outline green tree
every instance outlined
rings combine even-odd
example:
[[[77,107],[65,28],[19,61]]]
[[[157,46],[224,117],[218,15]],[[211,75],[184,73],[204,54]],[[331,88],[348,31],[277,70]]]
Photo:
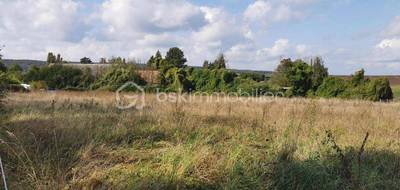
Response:
[[[167,87],[167,90],[170,91],[181,92],[185,92],[190,91],[192,87],[191,83],[188,79],[188,75],[187,71],[182,68],[172,67],[174,68],[169,69],[165,74],[164,82]]]
[[[160,51],[157,51],[155,55],[150,57],[150,58],[147,63],[147,67],[153,69],[160,69],[163,59],[162,55],[161,55]]]
[[[55,63],[57,63],[61,64],[63,61],[63,59],[60,54],[57,54],[56,60]]]
[[[94,82],[95,81],[95,77],[93,76],[92,71],[90,68],[85,68],[85,70],[83,71],[81,76],[80,77],[79,88],[89,89]]]
[[[21,81],[22,83],[23,79],[23,70],[21,66],[15,63],[13,64],[9,67],[7,73],[8,71],[8,75],[16,80]]]
[[[224,54],[222,54],[222,53],[218,55],[217,58],[212,64],[211,68],[214,69],[225,69],[226,67],[226,60]]]
[[[286,73],[286,77],[288,80],[291,88],[288,92],[288,95],[301,96],[306,96],[306,95],[311,88],[312,86],[312,67],[308,64],[301,60],[296,60],[291,68],[290,66],[288,70]]]
[[[316,95],[320,97],[329,98],[340,97],[346,90],[348,88],[347,83],[344,79],[336,77],[328,77],[324,79],[323,83],[319,86],[317,92],[316,90]]]
[[[326,77],[328,77],[328,70],[324,65],[323,61],[321,57],[316,57],[315,59],[311,61],[312,71],[312,87],[315,92],[318,88],[323,82]]]
[[[113,57],[107,61],[111,64],[121,65],[125,65],[126,63],[126,62],[125,58],[119,57]]]
[[[358,71],[353,75],[352,74],[351,82],[353,86],[357,86],[362,85],[365,81],[365,71],[366,70],[362,69]]]
[[[291,67],[293,67],[294,64],[290,58],[288,59],[282,59],[272,75],[271,80],[272,84],[282,87],[289,87],[290,85],[289,78],[288,80],[287,73]]]
[[[34,65],[33,66],[29,68],[27,72],[25,73],[24,77],[24,81],[30,83],[28,82],[34,81],[38,81],[45,78],[44,77],[43,75],[42,77],[41,69],[38,67]]]
[[[202,65],[203,69],[208,69],[210,66],[210,64],[208,60],[205,60],[203,63],[203,67]]]
[[[155,60],[153,55],[152,55],[149,60],[148,60],[146,65],[148,66],[146,67],[153,69],[154,67],[154,61],[155,63],[154,59]]]
[[[47,58],[47,62],[48,64],[52,63],[56,63],[56,59],[55,55],[51,52],[49,52]]]
[[[1,62],[1,58],[0,61],[0,71],[3,72],[7,72],[8,68]]]
[[[106,64],[107,62],[106,58],[100,58],[100,59],[99,63],[102,64]]]
[[[15,63],[11,65],[10,66],[8,69],[9,72],[22,72],[23,70],[23,68],[18,64]]]
[[[381,78],[373,80],[372,80],[369,85],[369,100],[378,101],[385,101],[392,100],[393,98],[393,93],[390,84],[389,80],[386,78]]]
[[[172,47],[174,48],[170,48],[166,55],[165,60],[170,64],[175,67],[180,68],[182,68],[186,65],[184,65],[187,61],[187,60],[184,56],[184,52],[180,49],[177,47]]]
[[[91,59],[87,57],[84,57],[80,59],[80,63],[83,64],[91,64],[92,63]]]
[[[55,65],[45,66],[40,68],[35,66],[31,67],[25,75],[23,80],[28,83],[35,81],[45,81],[50,89],[63,89],[79,87],[80,82],[82,73],[80,69],[75,68],[56,64]]]
[[[114,64],[99,78],[96,80],[94,85],[93,86],[94,89],[98,89],[115,90],[117,89],[126,83],[132,81],[140,85],[144,85],[146,84],[144,80],[136,73],[133,66],[132,65],[122,64]]]
[[[4,75],[1,73],[5,73],[5,72],[7,69],[4,64],[3,64],[1,60],[2,60],[2,54],[0,53],[0,109],[3,109],[3,100],[2,100],[5,96],[6,86],[5,82],[7,81],[3,80],[1,76]],[[0,52],[1,52],[2,49],[0,49]]]

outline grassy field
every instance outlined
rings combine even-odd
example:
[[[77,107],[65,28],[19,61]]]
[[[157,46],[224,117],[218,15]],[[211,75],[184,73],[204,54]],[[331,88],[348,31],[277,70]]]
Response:
[[[396,86],[393,86],[392,88],[394,96],[395,101],[396,100],[400,100],[400,85]]]
[[[1,115],[0,146],[0,154],[4,162],[9,185],[9,189],[400,189],[400,103],[378,103],[358,101],[298,99],[278,99],[266,101],[235,102],[223,103],[214,101],[208,102],[198,99],[188,103],[158,103],[154,95],[145,96],[147,105],[144,110],[120,110],[115,107],[115,97],[113,93],[99,92],[60,92],[54,93],[38,92],[9,94],[5,112]]]

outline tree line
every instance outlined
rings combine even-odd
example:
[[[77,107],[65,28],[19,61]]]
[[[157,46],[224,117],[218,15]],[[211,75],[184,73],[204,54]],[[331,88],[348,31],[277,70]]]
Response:
[[[256,72],[238,73],[227,69],[227,61],[224,54],[220,54],[212,61],[205,60],[201,68],[189,67],[183,51],[176,47],[168,49],[164,57],[159,50],[146,63],[147,69],[159,71],[160,84],[148,84],[137,72],[134,64],[127,63],[126,59],[119,57],[114,57],[108,60],[102,57],[101,62],[111,64],[108,69],[98,76],[94,76],[89,67],[83,70],[58,63],[65,63],[60,54],[55,55],[50,52],[47,57],[48,65],[40,67],[33,66],[26,71],[14,64],[7,68],[0,62],[0,79],[3,84],[14,84],[29,83],[33,89],[91,90],[115,90],[128,81],[133,81],[144,86],[147,91],[162,90],[168,92],[239,92],[243,94],[252,96],[265,94],[267,92],[280,92],[288,97],[313,97],[359,99],[378,101],[393,99],[393,95],[389,82],[386,78],[374,79],[367,79],[364,75],[364,70],[357,71],[349,80],[330,76],[322,58],[316,57],[307,62],[300,59],[296,60],[282,59],[272,75],[261,74]],[[87,56],[79,60],[83,64],[93,63]]]

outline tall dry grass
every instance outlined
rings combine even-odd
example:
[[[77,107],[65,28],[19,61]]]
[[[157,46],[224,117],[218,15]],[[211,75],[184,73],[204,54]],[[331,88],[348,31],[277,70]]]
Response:
[[[12,94],[8,96],[7,112],[2,117],[0,137],[2,141],[0,154],[5,156],[8,179],[13,189],[205,189],[352,189],[398,188],[400,184],[400,103],[379,103],[359,101],[297,99],[271,99],[263,101],[254,98],[247,102],[237,101],[227,102],[205,101],[206,97],[198,97],[190,102],[156,102],[156,95],[146,95],[146,108],[142,110],[120,110],[116,108],[114,93],[104,92],[37,92]]]

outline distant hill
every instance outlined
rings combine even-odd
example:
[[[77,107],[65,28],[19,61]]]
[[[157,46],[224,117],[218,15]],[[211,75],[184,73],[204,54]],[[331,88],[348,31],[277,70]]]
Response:
[[[30,67],[34,65],[39,66],[39,67],[48,64],[44,61],[36,60],[32,60],[14,59],[3,59],[1,60],[7,67],[13,64],[17,64],[19,65],[25,70],[29,69]]]

